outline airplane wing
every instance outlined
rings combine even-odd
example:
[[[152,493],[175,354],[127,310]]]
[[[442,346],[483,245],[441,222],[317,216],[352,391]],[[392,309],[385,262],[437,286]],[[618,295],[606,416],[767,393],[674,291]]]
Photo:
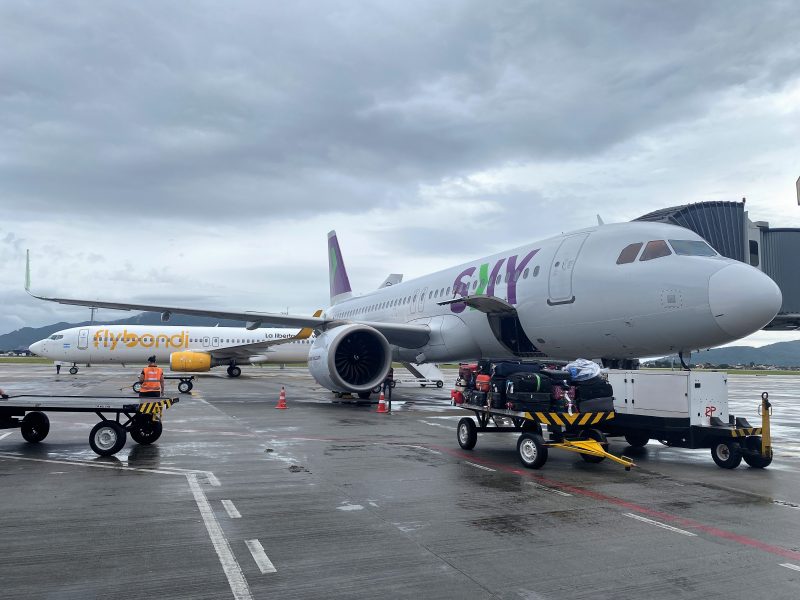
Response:
[[[246,360],[255,355],[264,353],[268,348],[300,340],[308,339],[314,331],[310,328],[303,328],[297,335],[288,337],[262,341],[216,349],[209,351],[203,348],[202,352],[209,352],[212,357],[222,360],[233,359],[242,360]],[[314,316],[318,316],[322,311],[317,311]]]
[[[218,318],[244,321],[248,323],[248,328],[255,329],[264,325],[290,328],[294,327],[309,328],[321,331],[349,323],[357,323],[370,326],[381,332],[387,339],[390,344],[408,348],[418,348],[428,343],[430,332],[428,325],[416,325],[348,320],[334,320],[318,316],[292,315],[251,311],[233,311],[128,303],[111,302],[99,300],[73,299],[41,296],[30,292],[30,264],[28,256],[26,267],[25,289],[28,294],[37,299],[69,305],[111,309],[113,310],[159,312],[167,318],[172,314],[182,314],[200,316],[209,316]]]

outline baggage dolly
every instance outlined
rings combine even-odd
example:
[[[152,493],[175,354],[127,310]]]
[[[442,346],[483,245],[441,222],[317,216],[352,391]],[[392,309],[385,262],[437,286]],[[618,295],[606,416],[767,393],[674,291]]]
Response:
[[[128,432],[136,443],[146,445],[155,442],[161,435],[163,428],[161,417],[163,412],[179,401],[179,398],[156,398],[140,403],[127,397],[82,396],[16,395],[0,401],[0,429],[19,428],[24,439],[30,443],[37,443],[46,438],[50,429],[50,422],[46,412],[79,412],[96,414],[100,420],[92,429],[89,438],[90,448],[101,457],[115,454],[125,446]],[[107,414],[114,416],[108,419]]]
[[[578,453],[588,463],[598,463],[607,458],[621,465],[628,471],[635,463],[625,456],[619,457],[607,452],[608,444],[605,436],[598,426],[613,419],[615,415],[614,411],[600,412],[522,412],[464,403],[458,406],[474,413],[478,426],[470,416],[460,419],[457,428],[457,440],[462,449],[470,450],[476,446],[478,433],[520,433],[517,444],[517,450],[520,460],[525,467],[535,469],[541,468],[547,460],[549,447]],[[542,425],[546,425],[548,429],[548,440],[544,439]]]
[[[193,381],[195,377],[194,375],[188,376],[169,375],[164,377],[165,380],[179,380],[178,389],[179,393],[189,393],[193,388]],[[133,392],[139,393],[141,386],[141,382],[137,381],[132,386]]]

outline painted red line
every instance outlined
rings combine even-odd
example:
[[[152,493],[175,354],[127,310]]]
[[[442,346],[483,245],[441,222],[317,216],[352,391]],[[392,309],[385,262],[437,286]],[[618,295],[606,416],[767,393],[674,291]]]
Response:
[[[479,458],[475,454],[431,444],[420,444],[458,458],[485,465],[501,471],[531,478],[547,486],[567,492],[625,508],[629,510],[703,532],[711,536],[724,539],[769,553],[794,560],[800,560],[800,552],[776,546],[745,536],[704,524],[694,520],[655,510],[615,497],[584,488],[553,480],[530,471]]]

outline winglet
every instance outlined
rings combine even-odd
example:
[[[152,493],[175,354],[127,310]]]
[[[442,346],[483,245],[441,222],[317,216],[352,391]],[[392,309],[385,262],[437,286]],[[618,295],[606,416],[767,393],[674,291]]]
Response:
[[[601,226],[605,224],[603,219],[602,218],[599,214],[595,215],[597,216],[598,226]]]
[[[25,282],[25,291],[30,294],[30,252],[28,248],[26,251],[26,259]]]
[[[311,336],[313,332],[313,328],[307,327],[301,329],[295,337],[295,339],[302,340],[307,339]],[[324,311],[321,308],[314,313],[313,317],[320,317]]]

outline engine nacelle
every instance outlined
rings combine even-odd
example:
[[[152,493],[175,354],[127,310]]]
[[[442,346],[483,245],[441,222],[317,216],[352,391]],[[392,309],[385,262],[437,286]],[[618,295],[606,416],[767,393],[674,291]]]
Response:
[[[209,353],[185,351],[183,352],[175,352],[170,355],[170,370],[177,372],[202,372],[209,371],[212,366],[212,359]]]
[[[392,358],[391,349],[387,340],[379,331],[366,325],[358,324],[347,324],[324,332],[316,337],[309,353],[308,359],[309,371],[318,383],[329,390],[347,392],[365,392],[371,390],[383,382],[391,365]]]

